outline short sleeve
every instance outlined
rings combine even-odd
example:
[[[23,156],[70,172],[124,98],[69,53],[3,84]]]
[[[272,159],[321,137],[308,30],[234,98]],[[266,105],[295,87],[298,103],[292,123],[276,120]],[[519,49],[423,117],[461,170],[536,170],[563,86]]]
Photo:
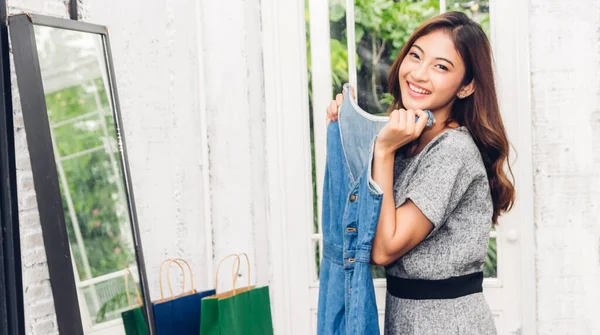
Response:
[[[443,226],[449,216],[461,200],[473,178],[468,168],[469,154],[456,145],[449,145],[445,143],[439,143],[435,147],[431,148],[419,162],[414,174],[408,178],[406,189],[399,192],[399,196],[396,200],[396,209],[410,199],[433,224],[434,228],[429,237]]]

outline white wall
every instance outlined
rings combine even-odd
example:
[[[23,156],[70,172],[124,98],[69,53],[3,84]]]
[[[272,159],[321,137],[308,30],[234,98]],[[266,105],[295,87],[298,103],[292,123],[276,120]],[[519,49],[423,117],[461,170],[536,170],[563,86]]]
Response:
[[[546,0],[532,0],[530,25],[533,144],[533,153],[535,200],[538,327],[538,334],[600,334],[600,319],[598,315],[600,303],[600,169],[600,65],[600,0],[576,1]]]
[[[152,298],[159,299],[159,265],[166,258],[181,257],[189,261],[195,273],[195,285],[199,290],[209,286],[205,273],[206,253],[204,240],[203,171],[207,166],[202,153],[201,121],[199,91],[195,1],[125,1],[85,0],[82,13],[85,21],[108,26],[125,134],[142,243]]]
[[[253,263],[253,272],[259,285],[266,285],[270,277],[267,220],[268,205],[265,136],[265,110],[261,39],[260,4],[258,0],[241,1],[202,0],[200,21],[203,38],[204,75],[201,84],[205,88],[210,156],[210,189],[212,209],[213,239],[215,257],[214,268],[221,258],[232,253],[247,252]],[[219,282],[231,283],[227,277]]]

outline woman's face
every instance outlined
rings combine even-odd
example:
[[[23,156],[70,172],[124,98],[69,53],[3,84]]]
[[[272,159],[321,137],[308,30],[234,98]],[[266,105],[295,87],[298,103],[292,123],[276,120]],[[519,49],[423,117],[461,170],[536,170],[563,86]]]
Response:
[[[416,40],[403,60],[400,67],[399,72],[401,95],[403,104],[406,109],[427,109],[435,111],[448,106],[456,97],[460,89],[465,72],[465,67],[462,59],[455,48],[453,42],[447,32],[439,30],[421,37]]]

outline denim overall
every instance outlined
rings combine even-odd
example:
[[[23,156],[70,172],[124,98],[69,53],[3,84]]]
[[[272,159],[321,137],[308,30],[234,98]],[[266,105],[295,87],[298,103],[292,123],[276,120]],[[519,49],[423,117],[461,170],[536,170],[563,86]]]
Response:
[[[330,122],[327,131],[327,153],[322,206],[323,256],[321,263],[318,311],[318,335],[351,334],[367,335],[379,334],[378,317],[373,281],[369,264],[372,243],[376,230],[383,194],[381,188],[371,179],[371,166],[376,135],[389,118],[370,115],[360,109],[352,99],[348,83],[344,87],[346,97],[340,109],[337,122]]]

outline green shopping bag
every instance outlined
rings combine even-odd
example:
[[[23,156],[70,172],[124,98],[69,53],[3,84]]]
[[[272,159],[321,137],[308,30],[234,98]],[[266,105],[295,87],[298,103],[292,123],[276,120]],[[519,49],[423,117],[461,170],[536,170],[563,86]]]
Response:
[[[143,315],[142,308],[138,307],[131,310],[125,311],[121,313],[121,315],[126,335],[147,335],[148,333],[146,322]]]
[[[141,296],[134,279],[133,281],[138,301],[137,307],[134,307],[131,302],[128,279],[130,276],[133,280],[133,276],[128,268],[127,269],[127,273],[125,277],[125,282],[126,294],[130,310],[122,312],[121,315],[126,335],[148,335],[148,330],[147,326],[140,303],[138,303],[142,301]]]
[[[264,335],[273,334],[270,305],[269,287],[262,287],[260,288],[252,288],[245,292],[237,294],[229,298],[219,300],[219,322],[222,334]]]
[[[218,293],[218,275],[220,267],[224,260],[232,256],[236,257],[234,264],[233,290],[207,297],[202,300],[202,310],[200,335],[273,335],[272,320],[270,306],[269,287],[256,288],[250,285],[250,263],[247,255],[244,253],[238,255],[230,255],[221,260],[217,268],[215,288]],[[236,280],[239,273],[240,261],[239,256],[243,255],[246,259],[248,267],[248,286],[243,288],[236,288]]]

